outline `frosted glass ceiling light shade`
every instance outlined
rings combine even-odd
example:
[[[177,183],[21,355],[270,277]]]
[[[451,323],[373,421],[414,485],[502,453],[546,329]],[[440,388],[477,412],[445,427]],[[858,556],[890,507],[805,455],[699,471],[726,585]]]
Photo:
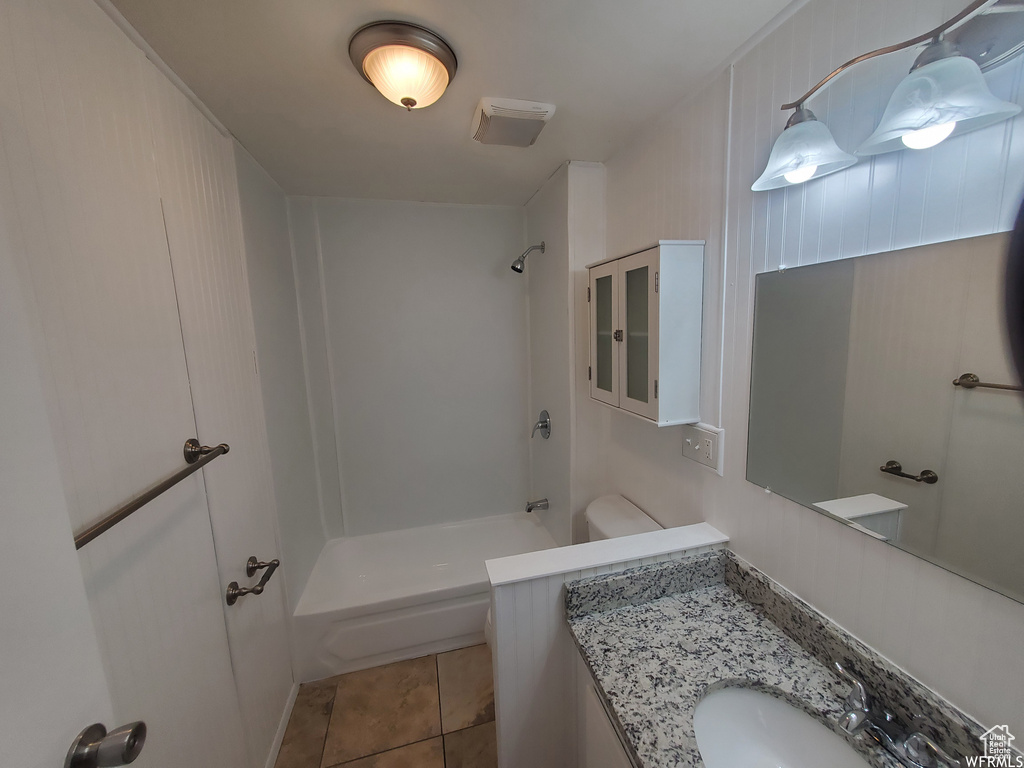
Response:
[[[447,72],[437,59],[422,51],[400,45],[389,45],[375,49],[368,54],[363,64],[363,69],[370,81],[390,102],[409,108],[422,108],[434,103],[444,93],[449,81]]]
[[[798,108],[773,146],[766,169],[751,187],[752,191],[764,191],[801,183],[811,179],[818,178],[854,165],[858,159],[837,146],[828,128],[816,119],[810,110]]]
[[[897,86],[874,133],[863,143],[856,153],[861,156],[874,155],[908,148],[921,149],[936,145],[945,138],[974,131],[1010,118],[1021,112],[1019,105],[1000,100],[991,94],[978,65],[973,61],[954,52],[946,57],[928,61],[925,57],[933,47],[944,45],[938,42],[924,52],[911,72]]]
[[[364,26],[353,35],[349,45],[350,58],[362,76],[390,101],[409,110],[422,108],[434,103],[442,96],[456,72],[457,60],[450,46],[440,37],[425,28],[403,22],[385,21]]]

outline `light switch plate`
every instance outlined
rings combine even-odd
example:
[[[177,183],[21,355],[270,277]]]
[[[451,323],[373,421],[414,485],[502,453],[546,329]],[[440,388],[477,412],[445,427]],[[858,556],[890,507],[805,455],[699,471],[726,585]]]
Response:
[[[683,425],[683,442],[682,451],[684,456],[716,471],[719,475],[723,475],[723,455],[724,433],[722,429],[701,423],[693,425]]]

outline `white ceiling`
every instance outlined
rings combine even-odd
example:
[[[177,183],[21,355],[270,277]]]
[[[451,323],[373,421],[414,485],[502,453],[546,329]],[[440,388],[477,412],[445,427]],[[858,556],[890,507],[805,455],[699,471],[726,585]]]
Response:
[[[639,127],[696,87],[790,0],[364,0],[113,0],[114,5],[270,174],[291,194],[486,204],[523,205],[560,163],[570,159],[603,161]],[[359,76],[348,57],[347,43],[361,25],[383,19],[407,20],[433,29],[451,44],[458,58],[458,72],[446,94],[435,105],[409,113],[387,101]],[[480,145],[468,137],[474,108],[483,95],[555,103],[558,110],[533,147],[524,149]]]

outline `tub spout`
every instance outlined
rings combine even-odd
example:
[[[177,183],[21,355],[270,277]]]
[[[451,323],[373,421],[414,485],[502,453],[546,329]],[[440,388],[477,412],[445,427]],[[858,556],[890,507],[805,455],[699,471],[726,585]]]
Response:
[[[530,513],[536,510],[547,510],[549,507],[549,503],[547,497],[536,501],[531,501],[527,503],[525,512]]]

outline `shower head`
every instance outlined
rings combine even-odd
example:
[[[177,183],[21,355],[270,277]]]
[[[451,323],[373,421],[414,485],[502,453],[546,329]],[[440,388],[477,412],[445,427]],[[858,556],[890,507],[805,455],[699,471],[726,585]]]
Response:
[[[525,268],[525,259],[531,251],[539,249],[543,254],[545,251],[545,242],[543,241],[538,245],[530,246],[523,254],[512,263],[511,268],[514,272],[521,274]]]

